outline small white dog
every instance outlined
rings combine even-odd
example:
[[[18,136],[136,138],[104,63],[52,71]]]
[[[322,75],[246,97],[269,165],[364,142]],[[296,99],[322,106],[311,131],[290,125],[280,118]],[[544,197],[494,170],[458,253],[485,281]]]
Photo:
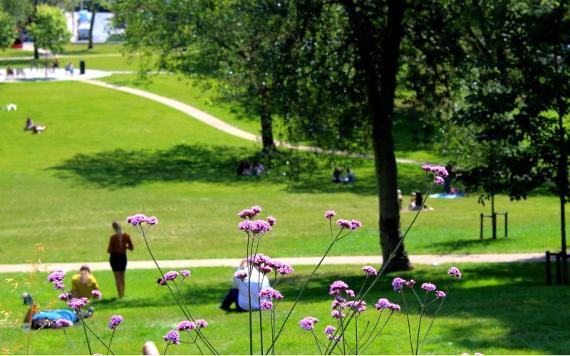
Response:
[[[6,106],[6,110],[9,111],[17,111],[17,105],[11,103]]]

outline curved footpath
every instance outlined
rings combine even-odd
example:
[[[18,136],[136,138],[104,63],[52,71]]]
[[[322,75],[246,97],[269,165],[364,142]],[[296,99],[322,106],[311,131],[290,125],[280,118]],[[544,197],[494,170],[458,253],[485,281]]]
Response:
[[[545,257],[543,253],[520,253],[518,254],[457,254],[435,255],[411,255],[410,259],[413,264],[436,265],[446,264],[481,263],[518,263],[543,262]],[[99,271],[110,270],[109,262],[98,262],[84,263],[74,262],[69,263],[23,264],[8,264],[0,265],[0,273],[9,273],[38,271],[40,272],[60,270],[69,271],[78,270],[81,265],[88,264],[92,270]],[[159,261],[161,268],[171,268],[176,269],[198,267],[237,267],[242,259],[236,258],[228,259],[198,259],[176,260],[163,260]],[[382,261],[381,256],[331,256],[324,259],[323,265],[379,265]],[[321,257],[284,257],[278,259],[294,266],[299,265],[316,265]],[[156,268],[152,260],[145,261],[129,261],[128,269],[152,269]]]

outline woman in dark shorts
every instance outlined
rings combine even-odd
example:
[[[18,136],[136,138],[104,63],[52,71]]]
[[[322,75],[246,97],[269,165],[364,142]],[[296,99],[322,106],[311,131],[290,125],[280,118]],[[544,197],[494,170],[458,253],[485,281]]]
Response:
[[[107,252],[110,254],[110,264],[114,273],[117,291],[120,299],[124,296],[125,280],[125,272],[127,264],[127,255],[126,253],[127,249],[133,251],[133,245],[130,237],[127,233],[122,233],[121,227],[118,222],[113,222],[112,226],[115,232],[110,238]]]

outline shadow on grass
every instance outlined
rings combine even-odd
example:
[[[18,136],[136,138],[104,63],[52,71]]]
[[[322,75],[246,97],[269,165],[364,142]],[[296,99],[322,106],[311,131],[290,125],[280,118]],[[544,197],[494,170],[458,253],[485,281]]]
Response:
[[[177,145],[165,150],[121,150],[105,151],[92,154],[79,154],[55,167],[49,168],[56,170],[60,178],[75,179],[104,188],[113,189],[136,186],[150,182],[188,182],[233,183],[262,181],[273,183],[287,183],[288,191],[292,193],[352,193],[362,195],[376,195],[376,179],[374,174],[372,161],[360,159],[349,159],[345,157],[332,157],[310,153],[301,153],[293,151],[281,151],[279,159],[275,159],[272,167],[268,169],[268,174],[262,177],[238,177],[235,172],[239,162],[243,160],[256,161],[259,153],[252,149],[223,146]],[[400,187],[406,193],[410,191],[422,190],[426,182],[421,170],[412,165],[400,165],[399,170]],[[330,182],[333,167],[352,167],[358,180],[353,184],[335,184]],[[295,179],[290,179],[290,173],[295,169]]]
[[[93,154],[79,154],[57,166],[51,168],[60,172],[60,177],[67,178],[79,178],[85,182],[108,188],[119,188],[139,185],[144,183],[161,181],[168,182],[189,182],[196,181],[229,183],[241,181],[236,175],[236,168],[239,161],[244,159],[253,153],[252,150],[220,146],[215,147],[178,145],[169,149],[156,151],[144,150],[129,151],[123,150],[106,151]]]
[[[441,328],[437,333],[438,338],[447,338],[456,345],[466,349],[477,351],[493,347],[514,350],[530,350],[540,353],[564,353],[570,346],[567,333],[567,321],[570,317],[570,311],[567,307],[570,297],[570,287],[545,286],[544,266],[540,264],[489,264],[487,265],[470,265],[463,269],[464,280],[453,284],[441,313],[443,317],[453,318],[435,324],[435,328]],[[329,284],[341,278],[354,288],[359,287],[363,280],[359,268],[355,266],[353,274],[346,271],[339,273],[330,267],[318,275],[305,292],[303,301],[328,303],[332,300],[328,293]],[[403,278],[414,278],[419,282],[430,281],[443,288],[449,281],[445,267],[425,268],[401,274]],[[381,297],[386,297],[395,302],[399,302],[399,296],[391,290],[390,281],[397,275],[393,274],[382,278],[366,300],[370,307]],[[197,286],[188,294],[194,297],[193,302],[206,304],[221,298],[226,291],[216,287]],[[295,295],[303,278],[297,276],[285,280],[277,287],[291,301]],[[491,338],[477,335],[487,326],[479,324],[486,320],[496,320],[503,330]],[[301,315],[295,315],[291,322],[292,328]],[[324,319],[326,315],[314,315]]]

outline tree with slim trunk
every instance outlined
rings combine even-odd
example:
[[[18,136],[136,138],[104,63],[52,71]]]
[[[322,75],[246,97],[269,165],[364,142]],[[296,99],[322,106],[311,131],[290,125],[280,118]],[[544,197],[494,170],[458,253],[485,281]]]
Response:
[[[48,62],[48,50],[55,54],[63,51],[64,45],[68,43],[70,39],[70,34],[68,30],[65,16],[59,8],[46,5],[39,5],[33,22],[30,27],[30,32],[37,47],[42,48],[46,51],[45,60],[45,74],[47,78]]]
[[[0,6],[0,50],[4,50],[10,47],[14,43],[17,34],[16,29],[16,25],[12,18],[6,13],[2,11],[2,9]]]

